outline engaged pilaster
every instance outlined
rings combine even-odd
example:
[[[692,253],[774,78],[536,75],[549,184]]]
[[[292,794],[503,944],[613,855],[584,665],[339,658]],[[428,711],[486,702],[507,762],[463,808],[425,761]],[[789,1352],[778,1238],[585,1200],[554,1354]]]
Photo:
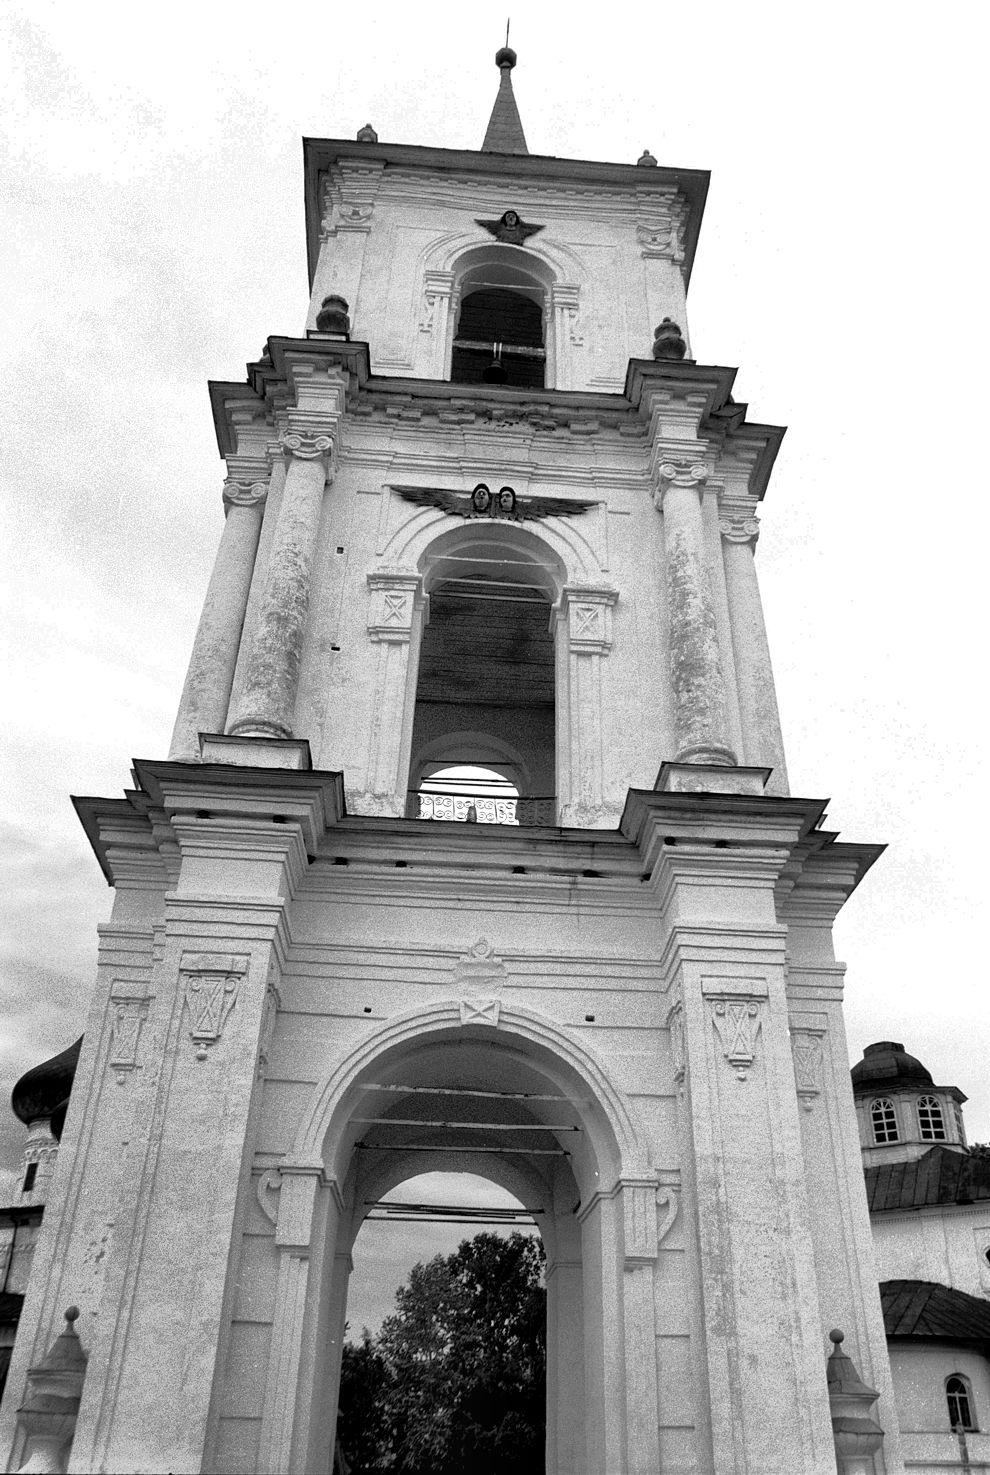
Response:
[[[336,417],[307,416],[302,422],[290,413],[290,428],[281,436],[280,445],[287,463],[285,484],[266,573],[264,591],[237,711],[231,717],[227,731],[238,736],[292,737],[295,702],[310,595],[310,578],[326,483],[333,478]]]
[[[227,721],[229,702],[268,489],[267,468],[258,468],[254,475],[233,469],[222,490],[226,520],[195,640],[170,747],[170,758],[177,761],[200,761],[199,733],[221,733]]]
[[[759,533],[759,522],[749,508],[724,508],[719,519],[736,676],[746,762],[771,767],[773,771],[767,792],[786,795],[789,791],[770,655],[754,559],[755,546]]]
[[[735,765],[738,760],[728,741],[725,683],[718,641],[717,623],[704,563],[704,533],[700,491],[708,475],[705,465],[665,460],[658,467],[654,503],[663,514],[671,680],[673,690],[678,762],[725,766]]]

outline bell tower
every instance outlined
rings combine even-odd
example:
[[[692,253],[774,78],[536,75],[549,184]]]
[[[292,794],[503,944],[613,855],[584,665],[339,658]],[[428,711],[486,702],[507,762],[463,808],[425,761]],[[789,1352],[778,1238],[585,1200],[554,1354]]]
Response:
[[[511,89],[516,53],[503,47],[492,116],[480,152],[383,143],[368,125],[353,140],[305,139],[305,210],[312,298],[302,334],[272,337],[242,382],[209,386],[225,477],[223,528],[167,759],[139,760],[124,797],[74,801],[117,900],[101,936],[97,982],[0,1428],[12,1470],[31,1457],[31,1431],[16,1411],[71,1302],[87,1366],[62,1469],[329,1472],[352,1245],[370,1208],[408,1177],[434,1170],[475,1171],[515,1193],[539,1226],[548,1255],[547,1470],[555,1475],[791,1475],[835,1471],[838,1424],[825,1373],[832,1327],[879,1402],[856,1470],[901,1469],[841,1011],[843,968],[832,951],[832,920],[880,851],[825,830],[823,802],[790,796],[754,558],[758,515],[783,431],[750,420],[732,393],[736,371],[695,359],[685,305],[709,177],[643,156],[630,165],[531,155]]]

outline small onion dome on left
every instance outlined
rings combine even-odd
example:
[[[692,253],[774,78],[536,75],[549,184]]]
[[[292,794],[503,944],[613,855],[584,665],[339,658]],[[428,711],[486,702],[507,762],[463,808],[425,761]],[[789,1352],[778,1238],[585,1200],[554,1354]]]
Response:
[[[18,1081],[13,1089],[11,1099],[13,1112],[26,1126],[37,1119],[48,1119],[55,1140],[60,1140],[83,1038],[78,1040],[60,1053],[26,1072]]]

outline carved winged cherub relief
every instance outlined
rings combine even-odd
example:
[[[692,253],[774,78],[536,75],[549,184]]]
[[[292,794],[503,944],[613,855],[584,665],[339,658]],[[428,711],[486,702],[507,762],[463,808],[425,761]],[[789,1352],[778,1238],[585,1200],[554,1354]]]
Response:
[[[551,516],[576,516],[597,505],[593,502],[567,498],[534,497],[518,497],[512,487],[504,486],[494,494],[486,484],[480,483],[469,494],[442,488],[425,488],[402,486],[392,488],[407,502],[421,506],[431,506],[447,514],[470,518],[484,517],[498,519],[521,521],[545,518]]]
[[[528,237],[544,229],[542,224],[526,224],[515,210],[509,209],[497,220],[476,219],[476,223],[487,231],[499,241],[507,244],[524,245]]]

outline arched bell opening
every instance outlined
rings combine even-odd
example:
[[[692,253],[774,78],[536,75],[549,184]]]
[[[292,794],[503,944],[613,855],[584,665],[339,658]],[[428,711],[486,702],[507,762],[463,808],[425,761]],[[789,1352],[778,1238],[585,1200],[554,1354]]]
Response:
[[[491,248],[461,272],[458,286],[460,303],[451,358],[451,382],[537,389],[546,384],[546,287],[523,252],[502,246]]]
[[[352,1247],[366,1217],[402,1182],[423,1171],[473,1173],[501,1186],[531,1212],[547,1252],[547,1418],[546,1471],[553,1475],[591,1470],[602,1463],[605,1449],[623,1440],[622,1411],[607,1396],[622,1364],[621,1270],[617,1252],[622,1232],[621,1196],[615,1196],[622,1152],[616,1136],[611,1089],[599,1096],[589,1080],[548,1042],[497,1026],[498,1003],[480,997],[461,1004],[461,1027],[426,1027],[385,1047],[337,1089],[323,1153],[326,1177],[339,1185],[339,1211],[328,1220],[326,1247],[314,1245],[314,1265],[319,1267],[309,1316],[312,1375],[304,1380],[313,1404],[305,1417],[310,1463],[333,1445]]]
[[[555,824],[557,665],[551,613],[564,577],[558,561],[541,542],[511,523],[479,518],[464,529],[439,539],[424,555],[424,583],[429,594],[429,616],[420,645],[411,747],[409,816],[421,818],[503,823]],[[436,773],[473,767],[490,771],[475,786],[454,780],[445,787],[435,780]]]

